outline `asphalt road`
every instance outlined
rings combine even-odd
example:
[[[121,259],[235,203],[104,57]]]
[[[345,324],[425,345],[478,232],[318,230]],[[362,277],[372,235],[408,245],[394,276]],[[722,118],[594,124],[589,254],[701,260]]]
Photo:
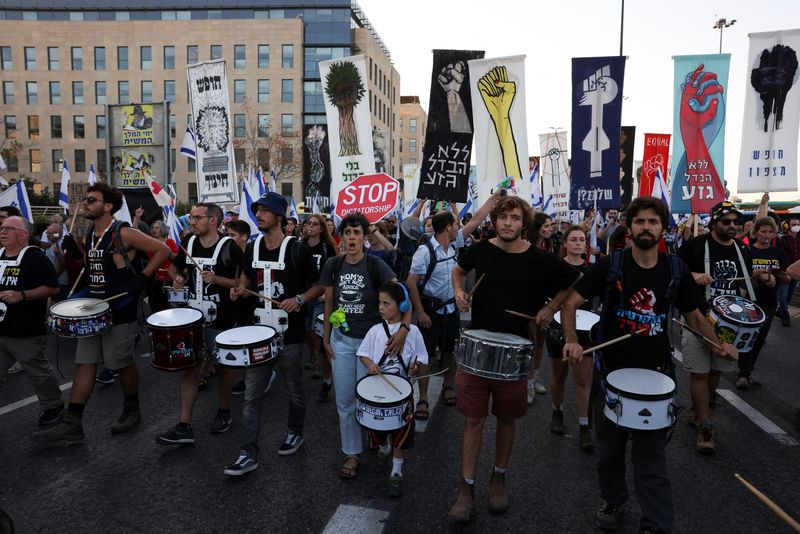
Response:
[[[407,453],[405,495],[397,500],[388,498],[388,474],[375,472],[373,453],[364,453],[358,479],[341,481],[337,417],[333,400],[320,404],[315,400],[320,383],[306,372],[307,410],[305,444],[294,456],[278,457],[277,450],[285,436],[287,403],[280,377],[266,400],[259,469],[241,478],[226,477],[221,470],[238,456],[242,397],[233,397],[234,426],[226,433],[214,436],[207,431],[216,410],[216,384],[201,392],[195,412],[195,446],[166,447],[156,444],[153,437],[178,422],[178,375],[153,369],[144,357],[140,357],[142,423],[129,433],[112,437],[108,427],[120,412],[122,397],[119,385],[98,386],[84,414],[85,442],[74,446],[45,449],[37,447],[30,436],[37,428],[38,404],[21,402],[34,392],[24,373],[10,376],[0,388],[0,507],[12,516],[19,532],[421,532],[595,532],[593,517],[599,498],[594,465],[596,456],[578,451],[577,426],[571,384],[566,409],[568,436],[556,436],[549,432],[550,401],[539,395],[526,416],[519,420],[512,464],[507,475],[511,501],[510,512],[497,517],[486,509],[488,478],[492,469],[494,424],[490,420],[485,430],[477,485],[478,515],[468,527],[451,527],[445,518],[458,490],[461,417],[456,409],[433,403],[431,421],[417,429],[416,446]],[[789,528],[733,478],[739,473],[799,520],[800,436],[796,421],[800,401],[798,349],[800,318],[790,328],[775,324],[755,370],[764,387],[740,393],[734,386],[735,376],[724,376],[720,388],[724,392],[715,411],[719,449],[713,457],[701,457],[695,450],[695,432],[681,420],[667,449],[675,504],[675,533],[744,533],[791,532]],[[65,385],[71,380],[74,341],[50,339],[50,356],[54,365],[57,351]],[[639,513],[634,495],[628,503],[622,532],[637,532]],[[689,406],[688,375],[679,373],[679,403]],[[759,426],[738,407],[742,399],[768,422]],[[148,355],[149,341],[138,346],[138,354]]]

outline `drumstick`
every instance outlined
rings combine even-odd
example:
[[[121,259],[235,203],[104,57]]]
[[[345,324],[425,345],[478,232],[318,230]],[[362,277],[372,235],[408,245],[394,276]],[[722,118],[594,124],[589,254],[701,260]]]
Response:
[[[281,301],[276,300],[266,296],[259,293],[245,288],[241,288],[242,290],[251,295],[270,302],[276,305],[280,305]]]
[[[473,295],[481,283],[485,276],[484,272],[479,278],[476,283],[468,294],[467,299],[471,299]]]
[[[69,299],[72,295],[77,287],[82,278],[82,276],[85,270],[85,266],[83,266],[72,287],[69,293],[66,298]]]
[[[674,318],[672,320],[678,324],[678,325],[687,330],[696,336],[702,339],[716,348],[721,351],[724,351],[723,347],[716,342],[708,338],[701,333],[695,330],[684,322]]]
[[[617,343],[627,339],[637,334],[642,333],[650,329],[646,327],[635,331],[635,332],[626,334],[616,338],[600,344],[585,350],[583,354],[585,355]],[[562,361],[567,361],[567,360],[562,358]]]
[[[423,378],[427,378],[439,375],[444,373],[448,371],[449,367],[438,372],[430,374],[415,377],[411,377],[412,380],[418,380]]]
[[[402,395],[402,393],[384,374],[379,371],[378,374],[388,385],[394,389],[397,393]]]
[[[202,271],[203,269],[196,261],[188,252],[184,247],[183,245],[179,243],[179,246],[186,256],[195,266],[198,270]]]
[[[534,321],[536,320],[536,317],[512,310],[506,309],[505,312],[515,316],[521,317],[527,319]]]
[[[773,501],[738,474],[734,474],[734,477],[738,480],[752,493],[764,504],[797,532],[800,532],[800,524],[795,520],[779,506]]]
[[[94,303],[85,304],[77,307],[79,309],[84,309],[96,306],[102,303],[106,303],[116,299],[127,295],[129,293],[125,292],[99,301]]]

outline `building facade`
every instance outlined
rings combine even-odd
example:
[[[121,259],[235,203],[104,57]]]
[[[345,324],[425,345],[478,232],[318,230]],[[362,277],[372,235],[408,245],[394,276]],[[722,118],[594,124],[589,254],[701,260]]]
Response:
[[[424,142],[427,125],[427,113],[421,105],[420,100],[418,96],[401,96],[400,103],[399,148],[400,166],[407,166],[419,165],[422,155],[422,146]]]
[[[385,131],[389,148],[397,144],[399,75],[391,65],[389,52],[358,5],[348,0],[263,0],[259,2],[220,0],[212,4],[179,0],[143,0],[134,4],[111,2],[102,10],[97,2],[86,0],[32,0],[17,2],[0,0],[0,141],[9,169],[3,174],[7,180],[26,176],[54,190],[58,189],[64,158],[68,161],[73,181],[83,182],[92,162],[101,177],[108,177],[106,105],[169,102],[170,180],[176,187],[179,200],[195,203],[197,195],[194,161],[178,153],[192,111],[188,99],[186,66],[222,57],[226,60],[237,171],[252,165],[275,171],[281,194],[301,196],[303,169],[303,125],[327,123],[317,62],[358,53],[367,54],[367,63],[377,68],[369,83],[373,128]],[[392,150],[386,171],[399,174],[399,152]]]

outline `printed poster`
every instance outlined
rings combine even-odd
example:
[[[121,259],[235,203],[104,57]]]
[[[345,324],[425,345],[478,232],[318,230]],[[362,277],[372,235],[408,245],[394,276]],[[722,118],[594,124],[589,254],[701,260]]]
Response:
[[[644,136],[644,150],[641,171],[638,196],[652,196],[654,184],[657,172],[661,172],[662,186],[666,187],[669,156],[670,140],[671,134],[656,134],[646,133]]]
[[[570,214],[569,200],[570,192],[570,179],[569,162],[567,146],[567,131],[557,131],[546,134],[539,134],[540,148],[540,177],[542,188],[542,195],[543,201],[550,199],[550,212],[555,211],[557,220],[562,221],[569,220]]]
[[[123,146],[152,145],[154,137],[153,130],[153,106],[150,104],[137,104],[133,105],[123,106]]]
[[[311,207],[317,205],[325,207],[330,206],[331,167],[327,125],[304,125],[303,130],[303,196],[306,210],[310,211]]]

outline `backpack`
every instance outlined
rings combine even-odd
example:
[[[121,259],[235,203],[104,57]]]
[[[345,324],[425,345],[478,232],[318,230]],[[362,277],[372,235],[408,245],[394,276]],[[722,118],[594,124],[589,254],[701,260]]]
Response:
[[[378,292],[381,286],[381,279],[378,262],[384,262],[379,258],[365,253],[366,264],[368,276],[376,293]],[[345,257],[346,256],[337,256],[328,261],[333,261],[331,268],[332,272],[332,278],[334,285],[334,297],[333,308],[335,311],[338,307],[338,301],[337,294],[335,290],[335,285],[338,279]]]

